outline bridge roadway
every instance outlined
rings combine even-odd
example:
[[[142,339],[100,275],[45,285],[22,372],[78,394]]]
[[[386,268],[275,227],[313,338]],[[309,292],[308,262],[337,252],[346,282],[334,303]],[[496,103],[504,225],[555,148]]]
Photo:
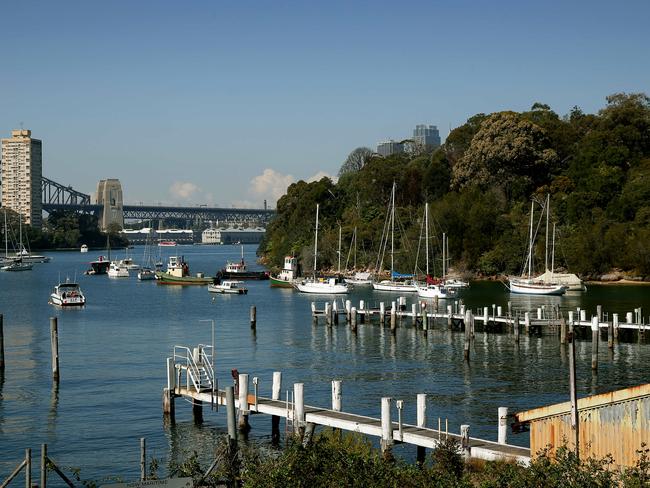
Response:
[[[123,205],[124,220],[158,220],[186,222],[198,219],[205,220],[236,221],[257,221],[264,224],[268,223],[275,214],[275,210],[267,209],[231,208],[196,206],[191,207],[175,206],[141,205]],[[75,211],[93,214],[99,216],[103,209],[103,205],[91,204],[59,203],[51,203],[43,202],[43,209],[49,213],[53,211]]]

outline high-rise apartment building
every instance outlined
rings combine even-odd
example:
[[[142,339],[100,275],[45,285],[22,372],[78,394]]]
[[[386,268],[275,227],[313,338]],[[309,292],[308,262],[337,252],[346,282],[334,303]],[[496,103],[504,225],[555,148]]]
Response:
[[[12,130],[12,138],[1,139],[1,178],[2,190],[1,203],[3,208],[8,208],[22,215],[23,221],[35,228],[41,229],[42,223],[42,141],[31,138],[31,130]]]
[[[387,156],[398,153],[404,153],[404,145],[400,142],[392,140],[384,141],[377,144],[377,153],[384,157]]]
[[[441,146],[441,140],[437,126],[432,125],[418,124],[413,131],[413,136],[412,138],[415,145],[427,149],[432,149]]]

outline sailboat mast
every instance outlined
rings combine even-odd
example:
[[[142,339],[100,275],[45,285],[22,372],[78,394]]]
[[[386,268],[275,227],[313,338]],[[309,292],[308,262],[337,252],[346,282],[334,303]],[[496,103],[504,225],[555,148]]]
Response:
[[[395,183],[394,181],[392,190],[391,209],[391,280],[393,279],[394,267],[394,234],[395,212]]]
[[[545,251],[545,273],[549,271],[548,264],[548,258],[549,236],[549,224],[550,202],[550,194],[547,194],[546,211],[547,215],[546,216],[546,228]]]
[[[342,227],[340,223],[339,225],[339,232],[338,251],[338,274],[342,273],[341,272],[341,251],[342,231]]]
[[[428,231],[429,227],[428,218],[428,203],[425,203],[425,239],[426,261],[426,274],[428,279],[429,273],[429,240]]]
[[[532,274],[532,259],[533,237],[533,220],[534,206],[534,202],[531,202],[531,209],[530,230],[529,245],[528,268],[528,278],[531,278]]]
[[[442,252],[442,276],[443,280],[445,278],[446,270],[446,254],[447,250],[446,241],[446,235],[443,231],[442,245],[443,243]]]
[[[552,251],[551,270],[551,281],[554,270],[554,264],[555,244],[555,236],[556,226],[554,222],[553,226],[552,243]]]
[[[8,257],[8,242],[7,223],[7,213],[5,209],[4,214],[4,223],[5,243],[5,257]]]
[[[357,228],[355,225],[354,232],[354,268],[356,272],[357,260]]]
[[[313,271],[314,279],[316,278],[317,256],[318,233],[319,213],[319,204],[317,204],[316,211],[316,220],[315,235],[314,256],[314,267]]]

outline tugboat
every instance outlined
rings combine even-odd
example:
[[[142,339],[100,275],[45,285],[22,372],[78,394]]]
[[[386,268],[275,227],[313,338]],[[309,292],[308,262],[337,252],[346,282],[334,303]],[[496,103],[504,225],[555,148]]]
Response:
[[[106,275],[111,263],[105,256],[99,256],[97,260],[90,262],[91,269],[88,270],[84,273],[87,275]]]
[[[286,256],[284,259],[284,266],[277,276],[270,275],[270,286],[274,287],[293,288],[294,282],[298,277],[298,267],[297,258],[292,256]]]
[[[209,277],[206,277],[200,272],[194,277],[190,275],[189,266],[184,260],[183,256],[170,256],[166,272],[157,271],[156,274],[158,284],[165,285],[208,285],[213,282],[213,278]]]
[[[84,306],[86,301],[85,297],[77,283],[67,281],[64,283],[60,283],[54,287],[54,290],[50,297],[50,304],[63,307],[72,306]]]
[[[248,271],[244,260],[243,251],[243,245],[241,248],[241,262],[228,262],[225,269],[220,270],[220,277],[227,279],[239,279],[264,280],[269,279],[269,273],[265,271]]]

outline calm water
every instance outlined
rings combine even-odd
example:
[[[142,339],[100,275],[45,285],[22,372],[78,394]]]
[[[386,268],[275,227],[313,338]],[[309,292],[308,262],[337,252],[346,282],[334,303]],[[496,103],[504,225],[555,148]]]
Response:
[[[415,395],[423,392],[429,395],[428,415],[432,425],[440,417],[449,419],[450,430],[457,432],[461,423],[471,424],[471,435],[495,440],[497,407],[508,406],[511,412],[567,400],[567,361],[556,338],[523,336],[517,348],[510,335],[477,333],[469,366],[462,361],[463,334],[435,329],[425,337],[409,325],[399,328],[395,337],[377,325],[361,325],[355,336],[343,325],[330,329],[312,325],[308,297],[289,290],[269,288],[268,282],[250,283],[248,296],[211,296],[204,287],[164,287],[152,282],[81,275],[96,252],[82,253],[52,253],[52,263],[37,265],[31,273],[0,273],[0,312],[4,314],[6,369],[4,383],[0,383],[0,478],[6,477],[29,446],[35,450],[44,442],[59,465],[80,467],[85,479],[116,475],[128,480],[138,478],[139,437],[147,437],[149,454],[161,459],[163,468],[169,460],[199,448],[207,457],[215,438],[225,431],[225,415],[205,410],[203,427],[193,426],[190,405],[178,398],[175,427],[163,426],[161,395],[165,380],[165,361],[175,345],[210,343],[210,324],[199,320],[216,320],[217,366],[221,386],[229,382],[232,367],[260,378],[260,393],[269,396],[272,371],[283,371],[283,391],[295,382],[304,382],[306,404],[329,406],[331,379],[343,380],[343,410],[379,417],[381,396],[405,400],[404,418],[408,423],[415,420]],[[583,340],[577,344],[579,389],[581,396],[650,381],[650,345],[622,341],[611,354],[601,346],[598,376],[591,375],[591,344]],[[608,313],[624,313],[640,306],[650,310],[650,288],[592,286],[587,293],[537,300],[524,297],[513,297],[514,308],[533,308],[540,304],[559,303],[563,309],[587,308],[589,316],[600,303]],[[229,259],[238,259],[239,248],[187,246],[170,251],[187,256],[192,272],[201,271],[212,274]],[[52,285],[76,273],[89,303],[83,310],[58,310],[47,304]],[[469,307],[505,305],[510,297],[499,283],[476,283],[463,297]],[[50,364],[49,316],[59,316],[61,384],[58,391],[52,389]],[[252,416],[253,436],[262,440],[270,434],[270,418]],[[350,296],[355,306],[361,297],[371,303],[391,300],[391,295],[357,291]],[[258,323],[256,335],[249,328],[249,306],[257,305]],[[526,434],[510,435],[510,443],[528,445]],[[246,260],[253,264],[255,248],[246,247]],[[400,451],[409,457],[411,451],[401,446]],[[142,248],[133,251],[138,259]]]

